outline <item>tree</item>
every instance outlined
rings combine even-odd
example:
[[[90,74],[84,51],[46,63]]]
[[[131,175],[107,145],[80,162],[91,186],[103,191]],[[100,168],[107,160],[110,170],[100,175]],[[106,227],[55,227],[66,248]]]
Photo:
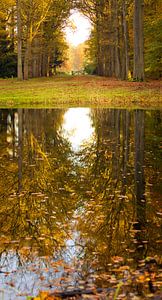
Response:
[[[123,1],[112,0],[110,1],[105,0],[95,1],[97,0],[90,1],[80,1],[80,6],[81,11],[89,17],[93,25],[92,33],[90,37],[89,44],[90,48],[89,53],[91,57],[91,65],[95,65],[96,70],[98,75],[109,76],[113,76],[117,78],[127,79],[129,72],[129,45],[128,22],[128,9],[130,5],[130,1],[123,0]]]
[[[11,1],[5,1],[2,3],[0,3],[0,77],[7,77],[16,76],[16,55],[14,47],[14,41],[13,30],[14,26],[12,23],[14,7],[14,1],[10,0]]]
[[[145,72],[147,77],[151,77],[157,79],[161,77],[162,75],[162,54],[161,56],[162,50],[162,29],[161,31],[162,25],[162,2],[159,0],[156,1],[154,0],[147,1],[149,0],[145,1],[145,20],[144,24],[145,42]]]
[[[16,0],[17,17],[17,76],[19,80],[21,80],[23,79],[22,64],[22,26],[21,9],[21,0]]]
[[[123,43],[122,60],[122,71],[121,78],[127,80],[129,76],[129,71],[130,67],[129,62],[130,64],[129,51],[129,44],[128,27],[128,23],[127,19],[128,13],[127,9],[128,7],[127,1],[123,0],[122,3],[122,17],[123,29],[122,33],[123,39]]]
[[[141,81],[145,80],[144,79],[144,1],[142,0],[134,0],[134,26],[133,30],[134,34],[134,63],[133,76],[134,80]]]
[[[4,0],[0,5],[0,62],[1,76],[15,76],[16,72],[16,51],[17,53],[17,72],[19,80],[31,77],[48,76],[56,74],[56,69],[63,64],[66,59],[67,46],[64,37],[63,29],[66,25],[67,21],[72,9],[77,9],[90,19],[92,26],[92,30],[88,44],[89,50],[85,49],[88,56],[86,67],[86,71],[103,76],[115,77],[121,79],[128,79],[131,77],[138,81],[144,80],[145,76],[151,76],[158,78],[162,76],[161,41],[162,36],[161,25],[161,14],[162,8],[160,0],[134,0],[134,3],[130,0],[57,0]],[[144,3],[145,5],[145,15],[144,12]]]
[[[22,9],[24,32],[24,38],[25,42],[24,45],[25,49],[24,54],[24,79],[28,79],[30,71],[29,69],[31,66],[32,53],[31,50],[33,40],[37,35],[41,26],[41,25],[46,19],[51,3],[52,0],[49,0],[45,2],[44,0],[39,1],[37,0],[29,0],[25,1],[22,1],[22,5],[21,9]]]
[[[49,12],[48,13],[47,20],[44,21],[42,25],[42,30],[40,34],[41,34],[42,38],[41,44],[42,58],[42,70],[43,76],[49,76],[55,73],[58,67],[61,66],[66,59],[67,55],[66,55],[68,47],[65,41],[64,33],[63,30],[66,25],[66,21],[70,13],[71,3],[71,1],[66,2],[68,1],[64,0],[60,1],[56,0],[58,1],[54,1]],[[40,53],[40,48],[39,51]]]
[[[57,67],[63,63],[65,57],[64,53],[66,48],[65,43],[63,36],[63,29],[66,23],[66,21],[70,13],[71,1],[61,0],[63,1],[54,0],[42,1],[34,0],[17,0],[17,29],[18,51],[18,58],[19,74],[23,64],[23,76],[25,80],[32,77],[47,76],[52,75]],[[17,76],[20,78],[22,76]]]

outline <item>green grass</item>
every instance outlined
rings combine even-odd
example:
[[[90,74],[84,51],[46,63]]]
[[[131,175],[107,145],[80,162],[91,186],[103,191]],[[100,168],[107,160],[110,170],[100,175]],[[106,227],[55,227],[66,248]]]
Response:
[[[19,107],[36,108],[52,107],[73,106],[82,106],[105,107],[143,107],[162,108],[162,101],[159,88],[151,89],[143,88],[139,90],[128,86],[117,86],[117,82],[115,80],[115,86],[105,79],[96,76],[73,77],[70,76],[66,77],[43,78],[35,79],[31,79],[27,81],[19,81],[16,79],[0,79],[0,108],[10,107],[15,108]],[[104,84],[105,82],[109,84],[108,86]]]

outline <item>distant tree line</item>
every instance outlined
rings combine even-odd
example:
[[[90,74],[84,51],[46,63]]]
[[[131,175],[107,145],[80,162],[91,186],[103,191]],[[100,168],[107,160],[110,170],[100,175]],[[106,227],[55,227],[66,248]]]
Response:
[[[161,0],[81,0],[77,0],[78,6],[90,19],[93,25],[93,29],[88,44],[87,56],[89,57],[89,62],[86,67],[87,71],[93,73],[103,76],[108,76],[123,79],[133,78],[134,80],[141,81],[145,79],[145,74],[150,77],[159,78],[162,74],[162,4]]]
[[[55,73],[57,68],[63,63],[66,57],[67,49],[63,31],[72,9],[78,9],[90,19],[92,23],[92,31],[88,43],[88,47],[86,55],[89,58],[85,69],[89,73],[94,73],[103,76],[108,76],[123,79],[133,78],[135,80],[140,81],[145,79],[145,75],[156,78],[162,77],[162,4],[161,0],[55,0],[3,0],[0,4],[0,77],[5,77],[18,76],[19,79],[26,79],[34,77],[49,76]]]
[[[64,36],[63,29],[66,25],[66,22],[70,14],[71,5],[71,1],[63,0],[5,0],[0,5],[0,77],[18,76],[19,79],[26,79],[34,77],[49,76],[55,73],[57,68],[63,63],[66,55],[67,45]]]

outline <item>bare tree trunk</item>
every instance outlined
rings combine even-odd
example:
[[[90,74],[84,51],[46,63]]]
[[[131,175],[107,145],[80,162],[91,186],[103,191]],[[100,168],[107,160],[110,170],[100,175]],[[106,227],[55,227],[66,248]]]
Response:
[[[17,14],[17,54],[18,52],[17,57],[17,61],[18,59],[17,66],[17,76],[19,80],[23,80],[22,63],[22,32],[21,15],[21,0],[16,0]]]
[[[26,47],[24,61],[24,79],[27,80],[28,80],[29,76],[29,65],[31,58],[31,43],[30,38],[28,38],[26,44],[27,42]]]
[[[37,37],[35,37],[32,44],[32,49],[31,66],[31,73],[32,77],[40,77],[41,73],[40,68],[40,61],[42,53],[42,49],[40,41],[41,40]]]
[[[103,0],[99,0],[96,6],[96,34],[97,52],[97,74],[101,76],[105,75],[104,74],[104,49],[103,40],[104,30],[103,26],[104,26],[103,20],[103,16],[104,2]]]
[[[48,64],[46,52],[45,54],[44,50],[42,54],[41,65],[41,76],[46,77],[47,77],[47,64]]]
[[[144,80],[144,23],[144,1],[142,0],[134,0],[134,67],[133,76],[135,80],[140,81]]]
[[[106,15],[104,20],[105,28],[105,35],[104,40],[107,40],[107,44],[106,42],[104,46],[105,48],[105,74],[103,75],[110,77],[113,75],[113,68],[114,64],[113,55],[113,49],[112,32],[112,26],[109,25],[112,24],[111,4],[110,2],[107,7],[107,15]]]
[[[119,29],[118,12],[118,5],[117,0],[114,0],[114,12],[113,10],[114,18],[114,24],[115,28],[114,33],[114,40],[115,54],[114,52],[115,56],[115,76],[116,78],[120,78],[120,61],[119,44]]]
[[[99,19],[97,20],[96,29],[96,34],[97,50],[97,74],[102,76],[103,75],[102,72],[102,62],[101,47],[101,34],[100,36],[101,25],[99,21]],[[99,18],[98,12],[97,14],[97,18]]]
[[[24,65],[24,79],[27,80],[29,75],[29,61],[28,46],[28,42],[27,40],[26,50],[25,50]]]
[[[128,29],[126,17],[127,15],[127,9],[125,0],[123,0],[122,5],[122,10],[123,26],[123,64],[122,68],[123,70],[122,75],[122,79],[128,79],[129,69],[129,55],[128,51],[129,47],[128,42]]]
[[[110,20],[109,25],[111,29],[110,30],[110,71],[111,69],[110,73],[111,75],[109,76],[115,76],[115,47],[114,34],[115,36],[114,31],[115,31],[114,12],[114,0],[111,0],[110,3]]]
[[[119,78],[120,74],[120,68],[119,49],[119,41],[118,22],[118,18],[117,9],[118,11],[117,1],[115,0],[111,0],[110,3],[110,21],[109,25],[111,29],[110,34],[110,44],[111,48],[110,53],[110,62],[111,76],[116,76],[114,77]]]
[[[11,27],[10,31],[11,45],[11,50],[14,51],[15,49],[14,45],[15,39],[15,26],[14,25],[15,21],[14,6],[13,6],[11,10],[11,22],[10,27]]]
[[[45,76],[49,77],[50,75],[50,54],[48,54],[47,63],[47,75]]]

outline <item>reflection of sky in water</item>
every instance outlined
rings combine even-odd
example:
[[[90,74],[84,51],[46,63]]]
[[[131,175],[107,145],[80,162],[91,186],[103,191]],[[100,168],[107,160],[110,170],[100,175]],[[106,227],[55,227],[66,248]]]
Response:
[[[11,251],[7,254],[3,253],[1,257],[0,276],[0,300],[26,300],[28,296],[35,296],[39,294],[40,289],[44,291],[48,291],[52,292],[59,288],[59,283],[63,275],[65,276],[65,271],[63,265],[57,266],[57,268],[51,266],[59,259],[62,258],[66,265],[72,258],[74,254],[73,250],[74,244],[72,241],[69,241],[66,248],[64,253],[62,253],[62,256],[45,258],[36,256],[31,260],[27,261],[18,255],[13,251]],[[73,279],[71,276],[71,282],[75,279],[75,273]],[[64,286],[63,282],[61,286]],[[57,272],[54,270],[57,269]]]
[[[92,124],[90,116],[90,109],[88,108],[71,108],[65,113],[64,117],[63,130],[64,137],[68,139],[70,142],[72,147],[75,151],[79,150],[79,149],[84,142],[89,143],[93,137],[94,129],[92,126]]]

